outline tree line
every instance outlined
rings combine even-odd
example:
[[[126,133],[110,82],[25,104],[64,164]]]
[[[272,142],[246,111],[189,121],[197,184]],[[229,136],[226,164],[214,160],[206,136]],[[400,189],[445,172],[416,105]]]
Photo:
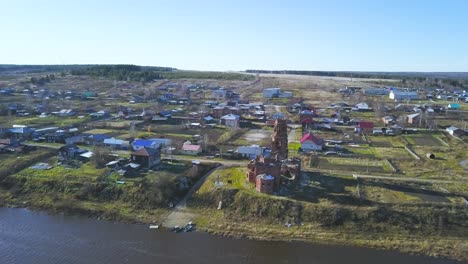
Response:
[[[73,75],[86,75],[100,77],[104,77],[113,79],[121,81],[132,81],[147,82],[163,78],[159,72],[172,71],[172,68],[164,67],[145,67],[134,65],[99,65],[86,68],[80,69],[75,69],[70,72]]]
[[[462,72],[408,72],[357,72],[335,71],[312,71],[290,70],[277,71],[269,70],[247,70],[248,73],[279,74],[305,75],[314,76],[338,77],[353,78],[369,78],[389,80],[394,79],[400,79],[403,84],[423,84],[428,86],[439,87],[447,86],[458,87],[468,87],[468,73]]]

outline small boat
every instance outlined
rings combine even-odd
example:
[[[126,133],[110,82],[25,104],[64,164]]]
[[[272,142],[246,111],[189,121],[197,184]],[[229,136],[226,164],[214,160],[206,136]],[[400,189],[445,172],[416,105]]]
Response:
[[[149,225],[149,228],[152,229],[159,229],[159,225]]]
[[[178,233],[183,231],[185,229],[179,226],[174,226],[174,227],[169,229],[170,232],[173,232]]]
[[[189,232],[193,231],[193,227],[194,229],[193,225],[186,225],[184,228],[184,232]]]
[[[195,224],[192,223],[192,221],[187,222],[189,223],[184,227],[184,232],[190,232],[194,230],[195,228]]]

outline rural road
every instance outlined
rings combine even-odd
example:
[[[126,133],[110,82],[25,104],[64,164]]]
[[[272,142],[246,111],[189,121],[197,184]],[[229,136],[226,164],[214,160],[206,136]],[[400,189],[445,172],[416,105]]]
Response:
[[[377,179],[384,180],[403,181],[429,183],[452,183],[465,182],[463,181],[453,181],[447,180],[427,179],[423,179],[404,177],[398,177],[386,176],[368,175],[352,174],[355,179],[361,178],[366,179]]]
[[[247,160],[229,160],[209,159],[195,156],[193,157],[182,156],[176,155],[172,155],[172,159],[175,160],[192,161],[196,160],[205,163],[219,163],[223,165],[230,166],[246,166],[248,162]],[[162,155],[162,158],[170,158],[170,155]]]
[[[200,188],[209,176],[217,170],[225,166],[218,166],[207,173],[198,181],[192,187],[180,202],[176,205],[174,209],[166,218],[163,222],[162,226],[169,228],[176,226],[184,226],[196,216],[187,210],[186,204],[188,199]]]
[[[288,142],[298,142],[297,139],[297,134],[296,132],[298,127],[300,127],[300,125],[288,125],[289,129],[290,127],[290,132],[288,134]]]

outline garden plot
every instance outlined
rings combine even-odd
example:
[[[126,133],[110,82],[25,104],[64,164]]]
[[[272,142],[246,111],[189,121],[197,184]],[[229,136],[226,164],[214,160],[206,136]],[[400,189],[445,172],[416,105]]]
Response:
[[[108,129],[91,129],[93,130],[89,130],[82,133],[86,134],[90,134],[92,135],[99,134],[111,134],[116,133],[116,131]]]
[[[376,156],[376,157],[390,159],[398,160],[401,159],[412,159],[412,156],[403,148],[382,147],[381,147],[379,147],[373,149]]]
[[[272,133],[271,131],[261,129],[257,129],[255,130],[251,130],[244,134],[241,138],[242,139],[244,139],[247,143],[256,144],[261,143],[265,140],[270,138]]]
[[[371,145],[377,147],[384,147],[388,148],[393,147],[404,147],[404,143],[400,136],[368,136],[368,140]]]
[[[405,136],[405,138],[410,144],[424,146],[437,146],[435,147],[443,146],[440,141],[433,136],[431,135],[412,135],[410,136]]]
[[[369,147],[353,146],[345,146],[346,151],[350,154],[353,155],[365,158],[375,158],[375,152],[372,150],[374,149]]]
[[[311,158],[310,167],[327,170],[335,170],[352,172],[367,173],[384,173],[391,172],[391,168],[384,161],[372,159],[341,158],[335,157],[315,157]]]

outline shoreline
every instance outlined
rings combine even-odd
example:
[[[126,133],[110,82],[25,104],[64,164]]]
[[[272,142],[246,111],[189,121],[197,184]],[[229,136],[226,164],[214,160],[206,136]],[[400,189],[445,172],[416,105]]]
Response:
[[[232,223],[226,223],[227,226],[219,226],[214,228],[203,224],[197,225],[197,231],[217,236],[236,239],[242,239],[263,241],[270,242],[295,242],[330,246],[345,247],[353,247],[373,249],[383,251],[390,251],[398,253],[431,258],[453,260],[462,263],[468,259],[467,257],[459,254],[443,254],[447,251],[436,252],[432,251],[431,252],[418,250],[417,245],[421,242],[415,237],[409,237],[403,240],[399,240],[394,238],[387,241],[380,241],[380,243],[373,243],[372,237],[350,240],[346,239],[346,234],[343,234],[342,239],[319,237],[305,237],[299,238],[291,236],[283,236],[280,234],[271,234],[267,232],[260,234],[253,232],[248,233],[245,229],[234,229],[230,227]],[[41,212],[51,215],[77,216],[84,217],[91,219],[128,224],[142,225],[157,224],[161,224],[166,215],[159,215],[159,221],[150,221],[138,219],[134,217],[127,217],[117,214],[108,214],[105,212],[97,210],[87,210],[88,213],[83,213],[84,210],[77,210],[77,208],[70,208],[70,210],[65,210],[51,206],[41,206],[35,205],[29,201],[19,201],[15,203],[6,203],[0,200],[0,207],[9,208],[27,209],[32,211]],[[397,245],[403,241],[410,247],[401,248]],[[260,227],[269,228],[263,224],[259,224]],[[161,230],[166,230],[163,226]]]

